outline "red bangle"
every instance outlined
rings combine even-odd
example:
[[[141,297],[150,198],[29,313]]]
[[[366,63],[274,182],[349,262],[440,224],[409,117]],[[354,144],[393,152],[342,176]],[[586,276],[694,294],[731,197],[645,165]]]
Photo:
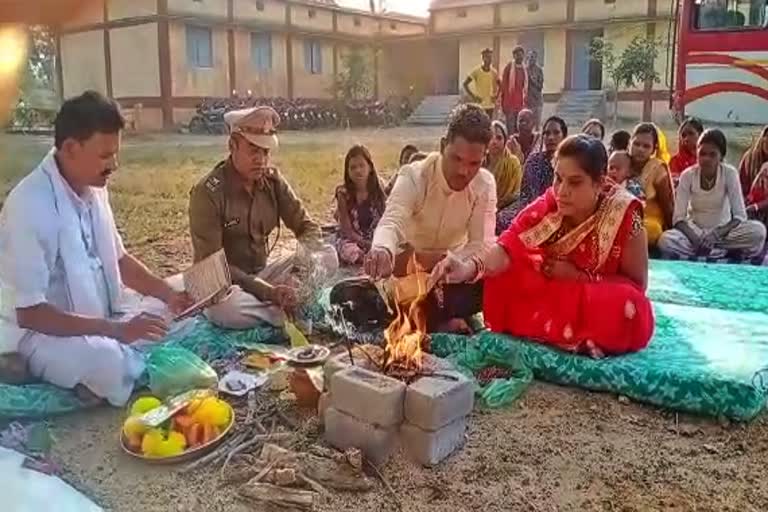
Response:
[[[471,257],[471,261],[475,264],[476,269],[476,273],[473,279],[469,281],[470,285],[476,283],[482,279],[485,275],[486,269],[485,264],[480,257],[475,255]]]

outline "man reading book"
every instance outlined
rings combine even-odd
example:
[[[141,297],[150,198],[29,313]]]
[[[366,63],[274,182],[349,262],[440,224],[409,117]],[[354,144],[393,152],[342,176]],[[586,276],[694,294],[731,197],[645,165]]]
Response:
[[[281,327],[286,313],[297,306],[297,282],[291,274],[298,261],[292,256],[266,263],[280,233],[281,222],[291,230],[301,244],[311,250],[322,247],[320,228],[312,219],[284,177],[269,161],[278,144],[276,128],[280,120],[278,114],[270,107],[263,106],[226,113],[225,119],[230,128],[229,157],[201,179],[192,189],[188,208],[195,263],[224,248],[234,285],[228,297],[208,309],[206,315],[212,322],[224,328],[241,329],[250,328],[263,321]]]
[[[55,120],[55,145],[38,166],[11,191],[0,214],[0,355],[18,352],[24,359],[32,375],[63,388],[75,388],[82,396],[103,398],[119,407],[130,398],[135,379],[143,372],[143,359],[130,345],[138,340],[161,340],[168,331],[168,319],[190,305],[189,297],[154,275],[125,249],[115,224],[106,189],[107,182],[116,171],[123,121],[117,104],[99,93],[90,91],[64,102]],[[146,313],[119,318],[124,286],[144,295],[158,299],[172,311],[164,317]]]

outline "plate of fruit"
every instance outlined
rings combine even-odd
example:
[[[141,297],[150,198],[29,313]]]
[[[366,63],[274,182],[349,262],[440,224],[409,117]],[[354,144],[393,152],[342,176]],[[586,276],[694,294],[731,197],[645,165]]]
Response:
[[[235,419],[232,407],[225,401],[221,400],[208,391],[201,390],[186,393],[165,402],[153,396],[144,396],[136,399],[130,407],[128,416],[124,421],[120,437],[120,445],[126,453],[134,457],[156,464],[170,464],[192,460],[208,452],[220,443],[233,427]]]

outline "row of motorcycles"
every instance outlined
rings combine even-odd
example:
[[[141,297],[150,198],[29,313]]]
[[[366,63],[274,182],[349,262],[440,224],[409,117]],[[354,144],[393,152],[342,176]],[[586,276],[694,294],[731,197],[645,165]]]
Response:
[[[360,100],[344,102],[329,100],[314,100],[303,98],[290,99],[282,98],[230,97],[232,98],[206,98],[196,108],[196,112],[189,124],[189,132],[197,134],[226,134],[228,130],[223,116],[229,111],[266,105],[275,109],[281,118],[280,128],[284,130],[306,130],[330,128],[376,126],[381,127],[395,126],[411,114],[410,102],[406,98],[385,102],[374,100]]]

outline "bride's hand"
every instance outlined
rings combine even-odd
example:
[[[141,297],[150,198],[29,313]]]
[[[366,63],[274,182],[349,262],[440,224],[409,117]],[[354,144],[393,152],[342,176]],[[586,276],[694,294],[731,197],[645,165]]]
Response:
[[[462,260],[450,254],[436,264],[431,273],[428,284],[430,288],[435,285],[442,283],[448,284],[468,282],[475,277],[477,270],[475,263],[470,260]]]

